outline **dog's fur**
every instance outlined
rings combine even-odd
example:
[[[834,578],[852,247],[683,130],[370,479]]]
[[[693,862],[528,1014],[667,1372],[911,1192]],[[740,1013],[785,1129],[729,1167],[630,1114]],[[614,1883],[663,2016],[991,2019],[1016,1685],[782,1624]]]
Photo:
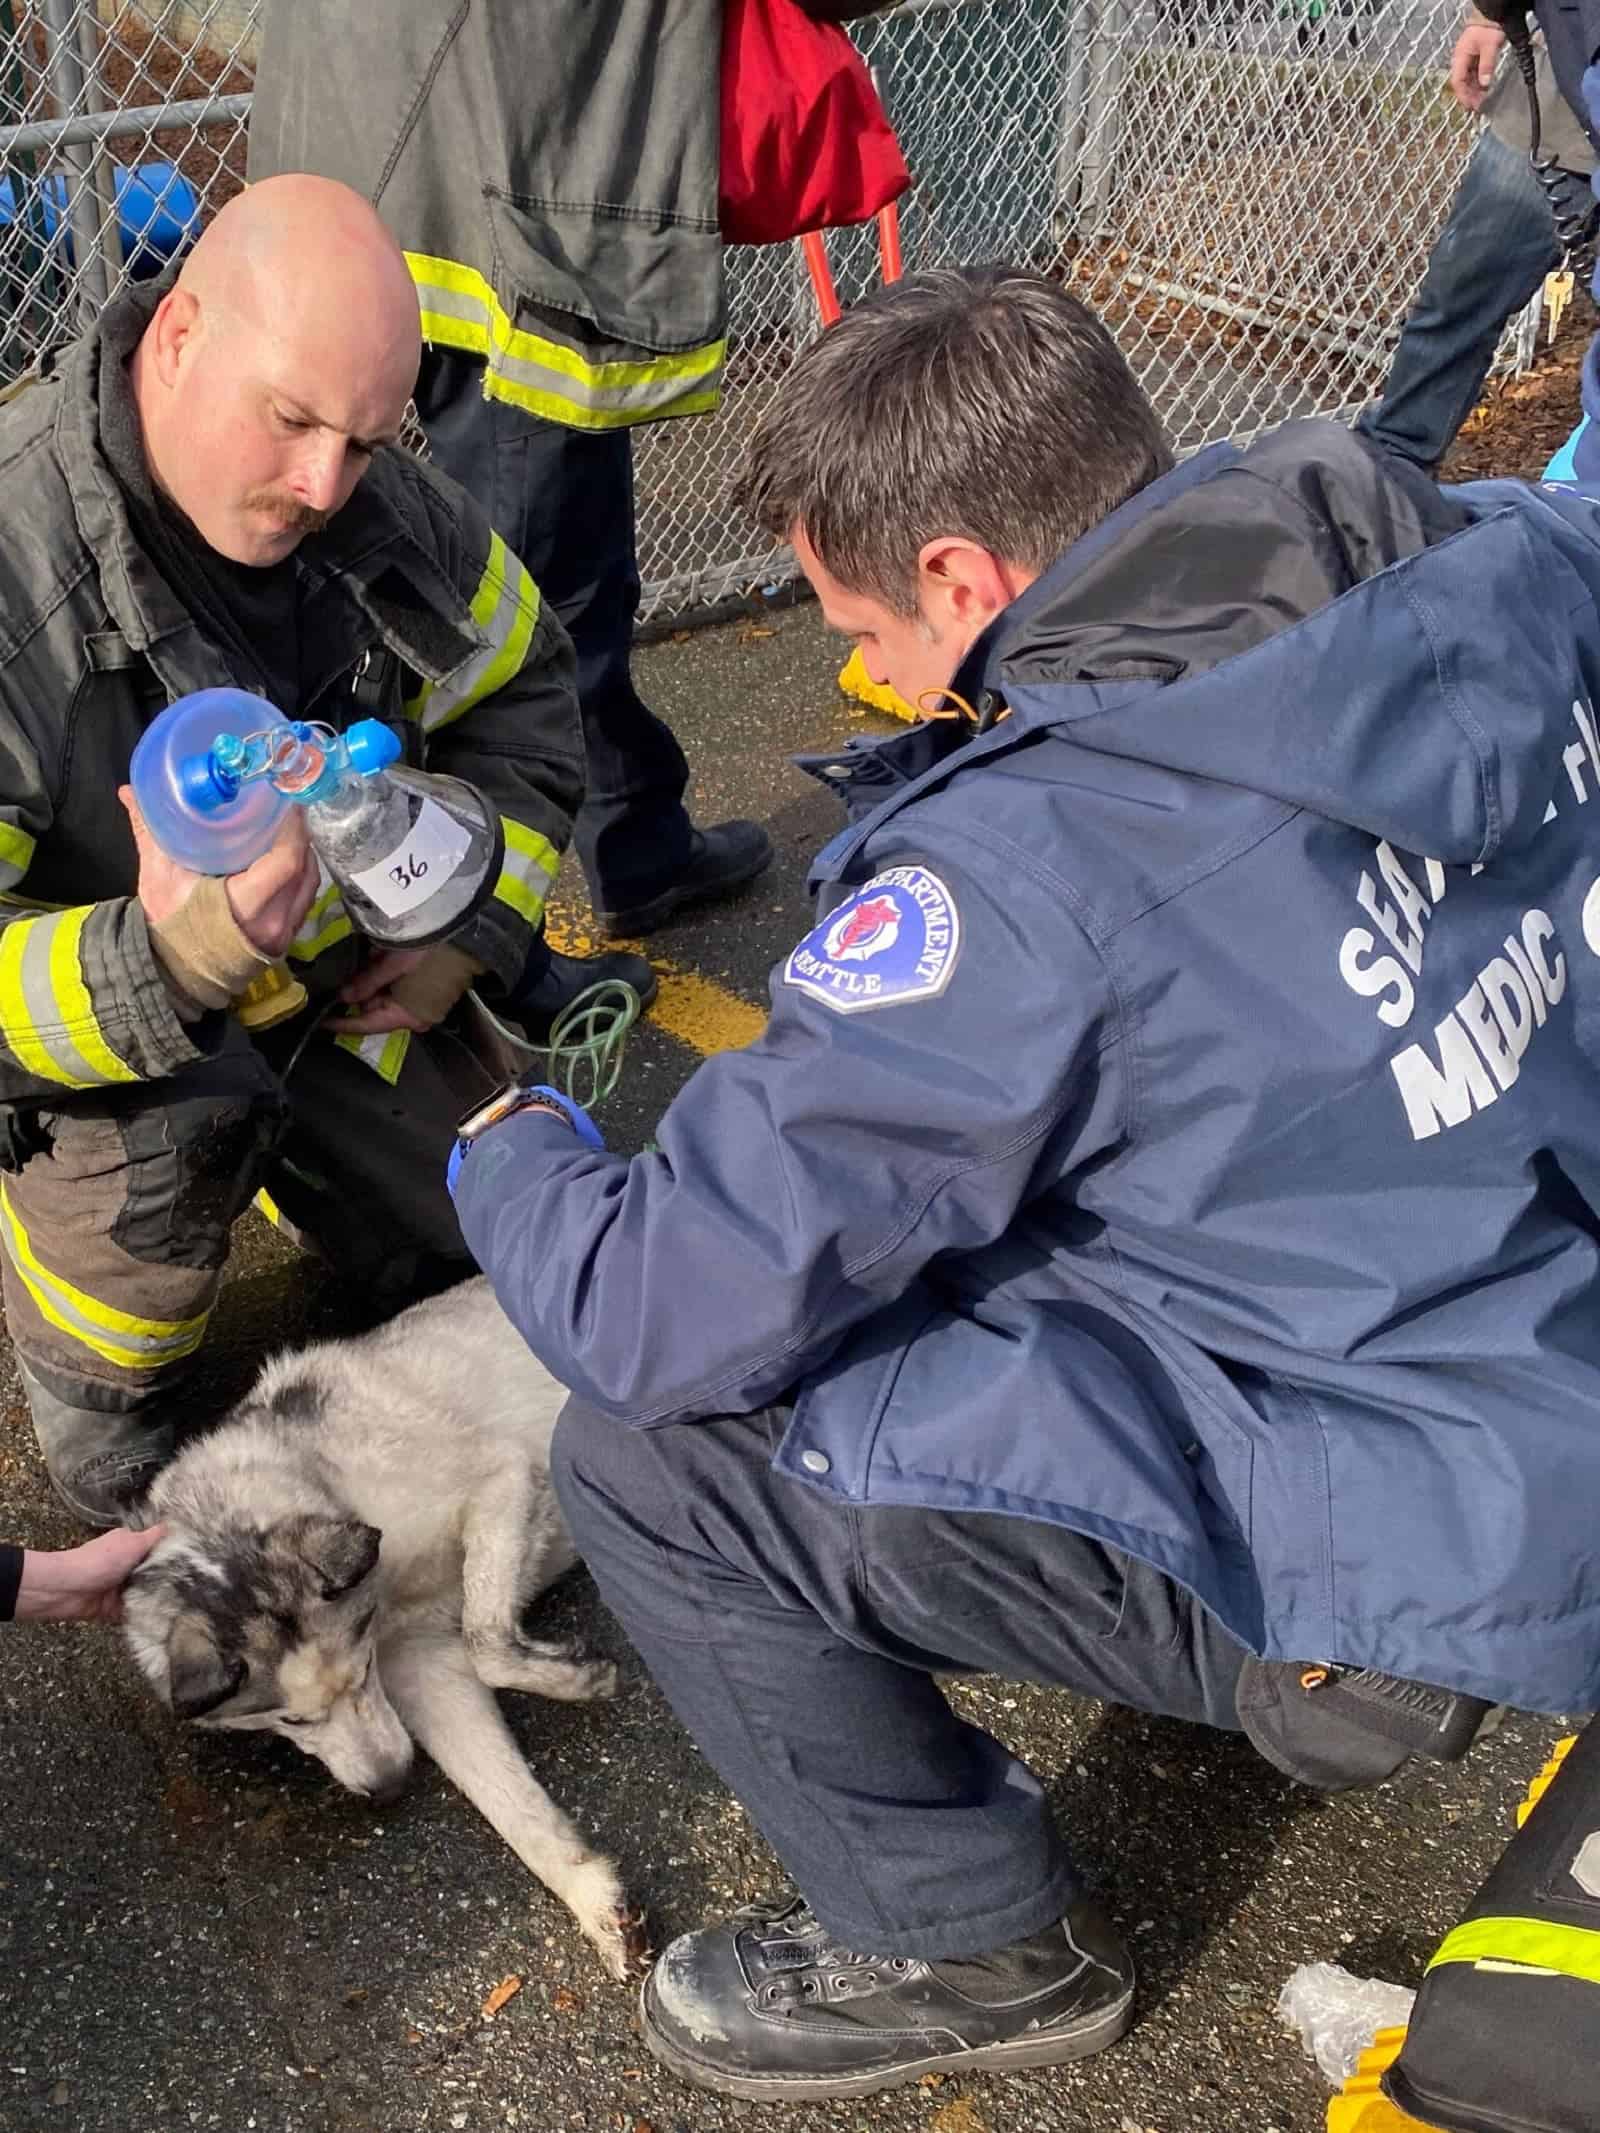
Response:
[[[481,1279],[416,1306],[364,1338],[320,1344],[268,1364],[250,1394],[219,1427],[188,1446],[153,1485],[147,1513],[168,1531],[126,1587],[124,1617],[134,1658],[177,1715],[207,1726],[283,1732],[352,1791],[386,1801],[405,1783],[416,1739],[540,1880],[566,1903],[615,1976],[627,1976],[644,1958],[642,1925],[629,1911],[614,1865],[595,1852],[534,1780],[495,1703],[497,1688],[575,1701],[614,1693],[614,1669],[525,1636],[519,1623],[525,1604],[576,1561],[548,1480],[549,1442],[565,1393],[526,1348]]]

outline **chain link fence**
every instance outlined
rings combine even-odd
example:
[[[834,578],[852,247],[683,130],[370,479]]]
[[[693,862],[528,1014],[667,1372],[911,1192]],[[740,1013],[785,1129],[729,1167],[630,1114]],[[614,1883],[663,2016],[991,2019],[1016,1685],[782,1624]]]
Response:
[[[915,173],[900,214],[905,267],[1005,258],[1058,274],[1105,317],[1182,451],[1225,432],[1241,438],[1294,414],[1350,415],[1374,394],[1473,138],[1445,89],[1442,70],[1460,20],[1459,0],[912,0],[856,28]],[[258,12],[249,0],[0,0],[0,380],[18,374],[131,276],[151,272],[241,184]],[[729,251],[731,342],[724,410],[716,417],[647,428],[637,435],[640,537],[647,620],[685,615],[788,575],[793,568],[729,508],[726,492],[746,434],[796,350],[816,331],[816,309],[799,246]],[[871,228],[830,237],[832,269],[845,302],[879,278],[877,239]],[[1528,359],[1538,319],[1531,312],[1501,356]]]

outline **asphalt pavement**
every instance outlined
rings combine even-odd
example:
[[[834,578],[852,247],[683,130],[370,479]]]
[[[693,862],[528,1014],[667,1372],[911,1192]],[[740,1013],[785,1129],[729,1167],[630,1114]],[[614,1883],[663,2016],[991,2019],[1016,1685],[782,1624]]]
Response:
[[[1279,1988],[1298,1963],[1334,1960],[1357,1974],[1411,1983],[1512,1832],[1514,1805],[1562,1730],[1555,1720],[1515,1717],[1454,1771],[1418,1766],[1378,1793],[1327,1802],[1278,1778],[1239,1741],[1039,1690],[986,1680],[957,1691],[963,1706],[1026,1755],[1138,1955],[1141,2020],[1124,2044],[1079,2068],[996,2080],[946,2078],[855,2104],[782,2107],[723,2102],[683,2087],[643,2053],[629,1994],[604,1977],[565,1913],[426,1765],[399,1804],[379,1811],[346,1795],[287,1742],[180,1730],[149,1698],[113,1632],[25,1626],[0,1634],[0,2133],[166,2133],[194,2127],[265,2133],[724,2133],[880,2133],[1320,2133],[1328,2087],[1273,2016]],[[789,750],[832,745],[859,723],[832,683],[840,653],[806,607],[658,644],[637,662],[645,692],[677,728],[697,769],[697,815],[756,814],[774,827],[778,867],[739,903],[680,925],[651,944],[670,965],[657,1014],[636,1036],[606,1121],[615,1145],[636,1148],[702,1053],[758,1029],[768,968],[806,927],[805,861],[836,825],[830,795],[786,764]],[[610,1707],[505,1702],[541,1780],[622,1863],[661,1940],[775,1884],[776,1863],[680,1730],[580,1575],[546,1602],[545,1621],[574,1625],[625,1664],[625,1694]],[[241,1225],[199,1398],[226,1397],[273,1347],[359,1321],[361,1309],[252,1216]],[[77,1537],[46,1491],[7,1349],[0,1352],[0,1534],[52,1546]],[[582,900],[564,893],[559,922],[569,942],[586,935]],[[510,1979],[519,1984],[493,2015],[484,2005]]]

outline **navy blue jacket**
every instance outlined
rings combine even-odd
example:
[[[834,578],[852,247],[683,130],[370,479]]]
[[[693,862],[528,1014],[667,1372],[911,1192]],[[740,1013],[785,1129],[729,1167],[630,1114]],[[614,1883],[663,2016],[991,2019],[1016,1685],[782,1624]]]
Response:
[[[1135,1553],[1182,1580],[1264,1656],[1337,1659],[1553,1711],[1600,1705],[1600,735],[1600,508],[1578,495],[1496,482],[1443,492],[1328,424],[1294,424],[1243,454],[1219,445],[1133,499],[1027,591],[968,658],[957,686],[1011,707],[986,734],[942,721],[818,764],[858,817],[813,870],[823,920],[774,975],[771,1024],[750,1048],[706,1061],[667,1110],[656,1153],[626,1161],[586,1150],[552,1117],[522,1113],[473,1147],[457,1195],[465,1237],[536,1353],[585,1400],[634,1425],[676,1424],[794,1396],[778,1467],[845,1502],[994,1510],[1061,1522]]]

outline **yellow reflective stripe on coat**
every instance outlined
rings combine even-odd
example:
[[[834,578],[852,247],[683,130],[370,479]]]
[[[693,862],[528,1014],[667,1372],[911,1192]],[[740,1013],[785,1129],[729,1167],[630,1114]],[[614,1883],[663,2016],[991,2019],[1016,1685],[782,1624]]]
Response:
[[[184,1321],[146,1320],[106,1305],[42,1265],[25,1228],[11,1204],[4,1182],[0,1182],[0,1239],[17,1274],[45,1321],[117,1367],[149,1371],[191,1355],[203,1339],[210,1311]]]
[[[1428,1966],[1429,1971],[1446,1964],[1467,1962],[1509,1965],[1521,1969],[1541,1971],[1600,1984],[1600,1931],[1524,1918],[1488,1916],[1469,1921],[1449,1933]]]
[[[16,825],[0,821],[0,891],[12,889],[25,877],[36,848],[36,839]]]
[[[362,1036],[349,1034],[336,1037],[335,1042],[338,1047],[359,1058],[392,1086],[399,1080],[412,1035],[408,1029]]]
[[[253,1196],[253,1204],[263,1217],[276,1228],[283,1229],[286,1223],[280,1207],[266,1187],[260,1187]]]
[[[352,933],[353,927],[339,891],[319,859],[319,890],[286,952],[289,957],[301,962],[309,962]]]
[[[510,907],[530,925],[537,925],[559,868],[560,854],[545,836],[507,816],[501,817],[505,846],[504,864],[493,891],[493,896]]]
[[[489,557],[470,605],[472,616],[487,638],[485,645],[444,682],[427,684],[405,707],[429,735],[436,732],[506,685],[526,662],[540,611],[541,597],[534,580],[498,534],[492,533]]]
[[[75,1089],[138,1081],[140,1075],[113,1051],[95,1015],[83,970],[81,936],[93,906],[84,905],[37,917],[12,919],[0,932],[0,1041],[22,1067],[39,1078]]]
[[[634,360],[592,362],[568,345],[515,327],[486,279],[469,265],[410,251],[405,255],[418,291],[424,340],[483,356],[486,361],[485,392],[546,420],[581,429],[612,429],[644,421],[711,412],[718,406],[726,338],[685,351]]]

